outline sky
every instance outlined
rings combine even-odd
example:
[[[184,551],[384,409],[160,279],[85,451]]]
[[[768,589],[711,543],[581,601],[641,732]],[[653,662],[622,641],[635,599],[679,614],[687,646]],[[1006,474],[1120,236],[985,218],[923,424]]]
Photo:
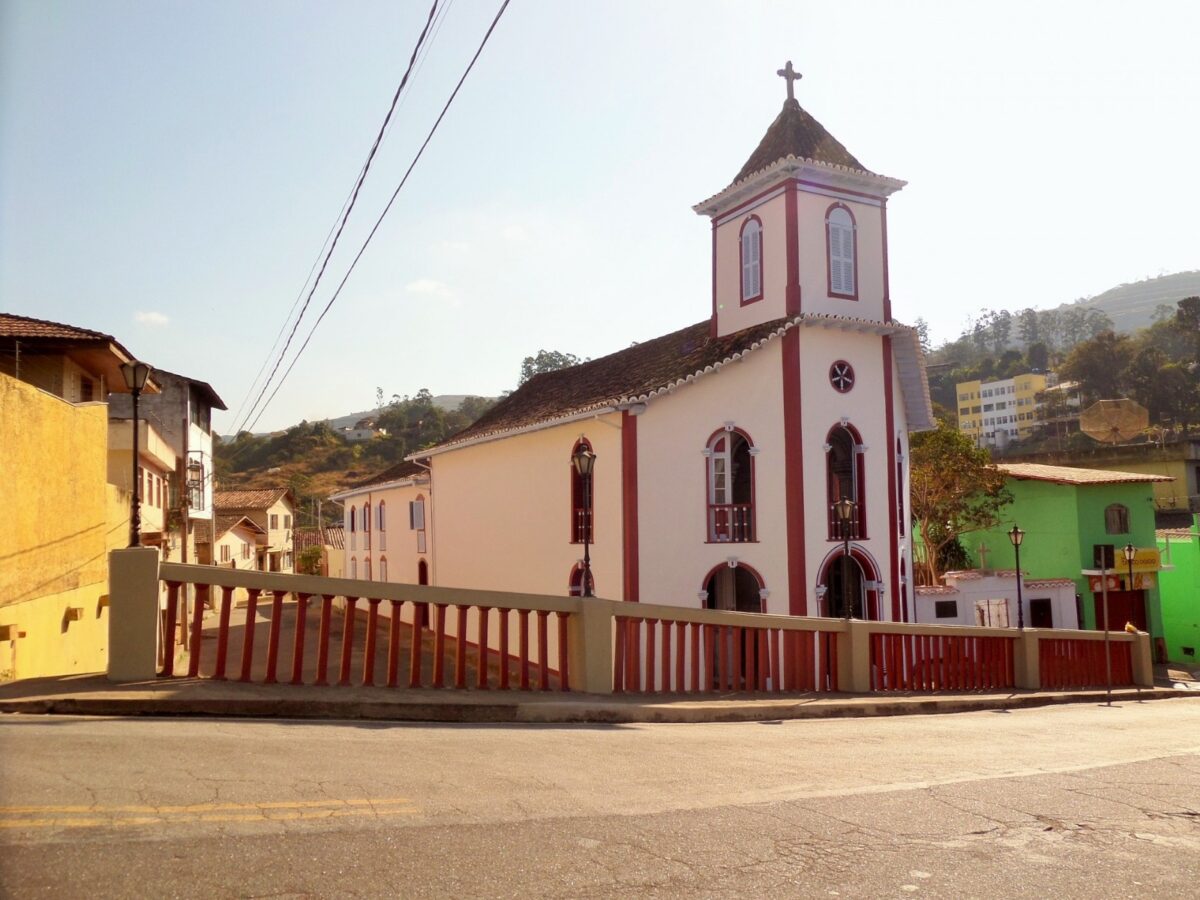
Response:
[[[902,321],[927,320],[935,343],[953,338],[983,309],[1047,308],[1147,277],[1200,268],[1200,181],[1195,174],[1200,135],[1200,4],[1192,2],[781,2],[512,0],[476,66],[345,287],[266,410],[246,417],[295,317],[296,304],[374,140],[432,1],[349,3],[5,0],[0,6],[0,310],[100,330],[149,363],[211,383],[231,409],[213,419],[218,432],[251,425],[259,432],[372,408],[377,394],[496,394],[516,387],[522,359],[544,348],[594,358],[702,320],[711,311],[710,225],[691,206],[728,186],[778,113],[786,90],[776,72],[789,58],[804,77],[795,87],[798,101],[871,170],[909,182],[888,204],[893,313]],[[499,7],[500,0],[439,0],[439,18],[280,373],[286,369],[412,160]]]

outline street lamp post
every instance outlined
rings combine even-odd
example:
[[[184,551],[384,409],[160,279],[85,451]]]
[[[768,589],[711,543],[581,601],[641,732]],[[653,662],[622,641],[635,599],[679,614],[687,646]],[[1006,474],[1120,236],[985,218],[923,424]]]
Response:
[[[140,393],[144,388],[151,369],[148,364],[134,360],[120,365],[124,380],[132,395],[132,486],[129,547],[140,547],[140,482],[138,462],[139,450],[139,417],[138,404]]]
[[[1013,527],[1007,534],[1014,548],[1017,586],[1018,629],[1022,631],[1024,627],[1023,606],[1023,594],[1022,585],[1023,581],[1020,563],[1020,549],[1025,533],[1014,523]]]
[[[849,579],[850,543],[851,526],[857,505],[855,501],[843,496],[834,506],[835,511],[839,522],[843,539],[842,578],[843,608],[844,618],[850,620],[852,611]]]
[[[582,442],[572,457],[572,462],[582,482],[584,507],[583,514],[583,525],[584,553],[581,595],[586,598],[592,597],[592,580],[590,572],[590,560],[589,547],[592,525],[592,499],[591,495],[592,475],[597,455]]]

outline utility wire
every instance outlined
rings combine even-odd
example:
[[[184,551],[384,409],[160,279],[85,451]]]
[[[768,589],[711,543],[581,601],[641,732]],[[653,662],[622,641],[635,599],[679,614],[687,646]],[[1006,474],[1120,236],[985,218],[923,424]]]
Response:
[[[253,427],[279,391],[311,340],[317,328],[337,299],[359,261],[387,215],[460,90],[486,45],[511,0],[504,0],[471,60],[397,187],[364,241],[334,293],[322,311],[274,389],[249,427]]]
[[[439,0],[433,0],[424,26],[413,49],[408,65],[394,94],[388,111],[361,169],[348,203],[344,208],[341,220],[301,309],[267,379],[263,384],[258,396],[243,420],[242,425],[252,415],[275,376],[283,360],[325,271],[358,198],[359,193],[396,108],[397,104],[414,68],[419,53],[429,32],[437,11]],[[240,426],[233,431],[235,435],[242,430]]]

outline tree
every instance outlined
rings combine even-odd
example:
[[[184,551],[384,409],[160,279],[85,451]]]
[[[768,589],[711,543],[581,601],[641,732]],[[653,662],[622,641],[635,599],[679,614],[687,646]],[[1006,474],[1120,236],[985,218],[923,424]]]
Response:
[[[1176,326],[1183,332],[1192,336],[1194,351],[1194,360],[1200,364],[1200,296],[1192,296],[1180,300],[1176,309],[1174,319]]]
[[[541,349],[536,356],[528,356],[523,360],[518,385],[522,385],[531,378],[536,375],[559,370],[577,365],[587,360],[582,360],[573,354],[556,351],[549,351]]]
[[[993,316],[991,327],[992,347],[995,354],[1003,354],[1008,345],[1012,327],[1012,316],[1007,310],[1001,310]]]
[[[1133,357],[1133,343],[1127,336],[1118,335],[1111,331],[1106,331],[1090,339],[1077,344],[1070,352],[1058,372],[1065,379],[1079,382],[1081,392],[1089,402],[1102,399],[1115,399],[1122,396],[1125,388],[1124,375]]]
[[[1048,370],[1049,366],[1049,352],[1046,344],[1040,341],[1035,341],[1029,345],[1025,357],[1026,363],[1030,370],[1038,372],[1044,372]]]
[[[918,317],[915,322],[914,327],[918,336],[920,347],[923,353],[927,355],[931,352],[931,346],[928,322],[922,317]]]
[[[940,563],[949,547],[965,534],[995,527],[1000,523],[1000,511],[1013,500],[1005,485],[1005,475],[990,462],[987,450],[974,447],[971,440],[944,421],[940,421],[937,430],[914,435],[911,444],[911,520],[923,546],[924,558],[918,561],[926,584],[939,584],[942,572]]]
[[[1160,303],[1156,305],[1151,317],[1152,323],[1156,323],[1169,321],[1175,316],[1176,307],[1170,304]]]
[[[1037,311],[1031,308],[1026,308],[1018,314],[1018,333],[1021,341],[1027,348],[1040,340],[1039,324]]]

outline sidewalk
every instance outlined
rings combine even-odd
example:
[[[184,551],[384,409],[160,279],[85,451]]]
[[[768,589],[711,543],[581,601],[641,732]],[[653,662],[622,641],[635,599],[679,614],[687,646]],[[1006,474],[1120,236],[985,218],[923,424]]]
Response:
[[[252,684],[181,678],[129,684],[112,684],[102,674],[26,680],[0,685],[0,713],[120,716],[182,716],[474,723],[684,723],[879,716],[1012,709],[1067,703],[1104,703],[1104,690],[1051,692],[1017,691],[982,693],[837,695],[797,694],[778,697],[726,694],[697,697],[693,695],[620,695],[606,696],[533,691],[401,689],[377,687],[328,687]],[[1113,703],[1189,697],[1187,692],[1158,687],[1113,689]]]

